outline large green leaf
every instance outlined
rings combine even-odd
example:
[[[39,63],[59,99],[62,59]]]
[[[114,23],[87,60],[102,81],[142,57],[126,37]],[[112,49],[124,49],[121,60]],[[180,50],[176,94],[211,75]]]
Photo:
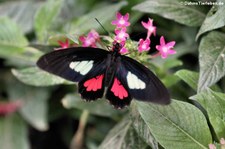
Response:
[[[184,3],[188,1],[172,0],[147,0],[133,7],[134,10],[136,10],[147,13],[152,13],[157,14],[168,19],[170,19],[182,24],[189,26],[200,26],[202,23],[205,17],[205,14],[200,11],[199,6],[198,7],[187,5]]]
[[[2,149],[29,149],[29,142],[28,137],[27,126],[20,116],[16,115],[18,114],[15,114],[4,117],[0,117],[0,135],[1,133],[0,140],[0,145]]]
[[[5,17],[1,18],[0,19],[0,57],[6,58],[10,58],[12,56],[22,53],[24,50],[24,48],[28,43],[27,39],[24,36],[21,29],[12,21],[9,19]]]
[[[19,1],[6,1],[0,5],[0,16],[7,16],[17,23],[22,29],[24,33],[25,32],[27,33],[30,32],[33,28],[33,18],[37,9],[39,8],[41,3],[44,3],[41,1],[33,1],[21,0]]]
[[[196,37],[197,40],[199,36],[208,31],[212,30],[225,26],[225,5],[221,5],[223,6],[213,6],[207,15],[207,16],[202,24],[202,25]]]
[[[118,11],[125,5],[127,4],[125,3],[127,2],[123,1],[116,4],[106,5],[94,10],[87,14],[80,17],[72,22],[69,22],[66,28],[70,27],[69,32],[70,33],[83,34],[88,31],[92,29],[96,29],[101,27],[100,26],[95,19],[96,18],[102,23],[100,24],[110,23],[111,19],[112,20],[116,13]],[[106,15],[107,13],[107,17]]]
[[[39,8],[36,14],[35,19],[34,25],[36,34],[38,39],[41,42],[43,42],[48,39],[46,38],[49,36],[48,34],[56,18],[59,14],[63,3],[63,0],[47,0],[46,3]]]
[[[30,66],[35,66],[36,64],[36,62],[41,55],[43,55],[43,53],[36,49],[32,47],[24,47],[23,50],[24,51],[17,54],[11,55],[13,54],[9,54],[7,58],[7,64],[15,66],[24,66],[22,67],[27,66],[25,67]]]
[[[193,71],[182,69],[184,70],[181,70],[177,71],[175,75],[176,75],[180,78],[192,88],[196,91],[197,91],[198,74],[198,73]]]
[[[198,91],[201,91],[217,82],[220,79],[225,75],[225,34],[218,32],[215,31],[211,32],[201,40],[199,47],[199,54],[200,72],[198,84]]]
[[[73,82],[68,81],[60,77],[56,76],[44,71],[39,69],[40,68],[34,67],[28,67],[30,68],[18,69],[12,69],[12,71],[13,75],[19,79],[22,82],[29,85],[38,86],[48,86],[62,84],[72,84]]]
[[[132,111],[131,109],[131,115],[132,125],[136,131],[139,136],[150,146],[151,146],[152,149],[159,149],[158,143],[155,139],[150,131],[150,129],[149,128],[141,117],[139,112],[138,111],[136,106],[134,105],[136,104],[132,104],[131,107]]]
[[[47,89],[41,88],[37,88],[29,86],[27,86],[18,82],[13,81],[6,86],[9,88],[7,88],[10,100],[21,100],[22,102],[22,107],[20,110],[20,112],[25,120],[35,128],[41,131],[47,130],[48,129],[47,114],[47,100],[49,96],[48,91]]]
[[[88,110],[91,114],[100,115],[98,116],[112,117],[116,115],[120,112],[120,113],[124,111],[118,111],[116,110],[105,100],[100,99],[94,102],[85,102],[81,97],[76,94],[78,93],[73,93],[75,94],[69,94],[65,96],[62,100],[63,106],[66,108],[74,108],[82,110]]]
[[[121,122],[116,125],[107,135],[106,137],[101,144],[99,148],[100,149],[142,149],[146,148],[147,145],[139,138],[134,129],[132,126],[132,122],[127,118],[124,118]]]
[[[212,125],[216,133],[217,137],[217,139],[224,138],[225,138],[225,121],[224,117],[225,113],[225,94],[218,92],[216,92],[210,89],[206,89],[206,90],[196,95],[191,97],[191,99],[194,99],[198,101],[204,108],[207,112],[209,117],[210,122]]]
[[[207,149],[209,144],[212,140],[210,132],[205,118],[201,111],[192,105],[184,102],[173,100],[171,104],[166,106],[157,105],[153,104],[149,104],[142,102],[137,102],[137,106],[141,116],[150,130],[153,135],[156,139],[164,148],[169,149],[175,149],[173,148],[181,149],[179,148],[186,149]]]

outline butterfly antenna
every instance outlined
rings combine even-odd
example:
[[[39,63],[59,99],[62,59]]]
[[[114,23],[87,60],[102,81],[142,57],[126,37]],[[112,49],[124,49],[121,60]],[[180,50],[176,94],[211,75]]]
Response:
[[[96,17],[95,19],[103,29],[104,30],[106,34],[110,35],[110,34],[99,21]]]

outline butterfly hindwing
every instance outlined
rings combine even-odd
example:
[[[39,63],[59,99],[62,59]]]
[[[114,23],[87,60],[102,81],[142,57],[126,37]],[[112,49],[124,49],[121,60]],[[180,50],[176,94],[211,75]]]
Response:
[[[80,93],[82,98],[87,100],[88,101],[95,100],[102,97],[104,93],[105,84],[106,66],[107,68],[106,62],[107,64],[107,59],[103,59],[105,60],[100,61],[95,65],[95,69],[91,70],[79,83],[78,85],[79,89],[79,93]]]
[[[155,76],[153,72],[152,72],[147,68],[143,65],[136,61],[130,58],[125,56],[121,56],[121,68],[119,72],[118,73],[126,76],[126,83],[129,89],[130,93],[132,97],[138,100],[158,103],[159,104],[169,104],[170,102],[170,98],[168,90],[166,88],[159,79]]]
[[[37,66],[42,69],[53,74],[60,76],[68,80],[72,81],[77,82],[81,81],[84,77],[88,73],[95,68],[98,61],[101,61],[107,57],[108,52],[104,50],[96,48],[84,47],[73,47],[75,48],[71,48],[63,49],[51,52],[47,54],[46,54],[39,59],[37,63]]]
[[[121,63],[120,58],[118,58],[115,63],[116,63],[114,73],[113,73],[107,89],[106,95],[106,99],[108,99],[111,104],[116,108],[118,108],[120,109],[130,104],[132,98],[130,94],[129,89],[126,82],[125,76]]]

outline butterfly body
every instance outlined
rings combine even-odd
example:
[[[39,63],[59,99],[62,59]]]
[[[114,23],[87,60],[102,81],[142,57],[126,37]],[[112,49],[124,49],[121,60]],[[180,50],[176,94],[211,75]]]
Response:
[[[168,91],[158,78],[147,68],[138,62],[133,59],[126,56],[119,54],[122,47],[120,43],[114,43],[111,51],[107,51],[99,48],[81,47],[68,48],[51,52],[43,56],[38,60],[37,65],[42,69],[46,71],[62,77],[66,79],[74,82],[78,82],[78,91],[81,95],[82,98],[88,101],[92,101],[104,96],[105,88],[107,88],[106,91],[105,96],[115,108],[122,108],[130,104],[132,98],[143,101],[148,101],[157,103],[162,104],[166,104],[170,103],[170,99]]]

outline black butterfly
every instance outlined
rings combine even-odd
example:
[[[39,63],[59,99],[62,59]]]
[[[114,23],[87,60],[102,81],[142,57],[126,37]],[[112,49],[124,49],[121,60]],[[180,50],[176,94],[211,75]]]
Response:
[[[168,91],[158,78],[147,68],[143,65],[133,59],[123,55],[119,52],[122,47],[120,43],[113,43],[112,51],[108,51],[101,49],[97,48],[85,47],[73,47],[55,51],[46,54],[39,59],[37,63],[38,67],[46,71],[71,81],[78,82],[79,92],[83,98],[88,101],[92,101],[103,97],[105,87],[107,87],[106,95],[105,96],[115,108],[122,108],[125,106],[130,104],[132,98],[143,101],[152,102],[160,104],[170,104],[170,97]]]

